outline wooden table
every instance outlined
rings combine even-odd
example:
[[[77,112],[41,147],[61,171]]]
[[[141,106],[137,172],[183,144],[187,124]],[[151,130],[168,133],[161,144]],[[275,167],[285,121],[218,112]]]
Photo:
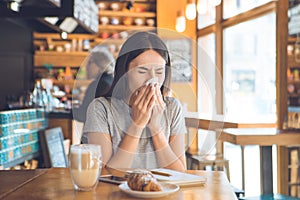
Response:
[[[234,122],[226,121],[225,117],[222,115],[217,115],[211,116],[206,114],[202,114],[197,112],[185,112],[187,113],[184,113],[186,128],[191,128],[193,129],[189,130],[189,135],[187,139],[187,143],[189,144],[189,148],[193,151],[198,151],[198,143],[197,139],[195,140],[197,133],[197,129],[211,130],[214,131],[219,129],[230,128],[258,128],[256,127],[265,128],[274,128],[276,127],[276,123],[266,123],[258,122],[252,123],[238,122]]]
[[[53,168],[49,169],[46,169],[36,177],[34,171],[22,172],[21,174],[17,171],[4,171],[0,173],[0,185],[2,198],[7,200],[24,199],[43,199],[47,200],[60,199],[77,199],[75,200],[86,199],[135,199],[119,190],[118,185],[100,182],[99,183],[94,191],[82,192],[75,191],[71,182],[69,170],[65,168]],[[192,187],[183,187],[177,192],[166,197],[155,199],[203,199],[226,200],[230,200],[237,199],[224,173],[225,172],[190,171],[187,172],[207,177],[206,184]],[[17,174],[29,180],[24,182],[15,189],[13,190],[6,191],[7,182],[2,181],[2,177],[11,177],[8,182],[16,182],[13,184],[18,186],[19,182],[14,180]]]
[[[241,146],[242,154],[242,182],[244,188],[244,145],[260,145],[260,155],[261,165],[260,169],[262,178],[261,177],[262,183],[261,188],[262,194],[273,194],[273,185],[272,162],[272,145],[278,145],[278,178],[278,192],[284,194],[288,194],[288,181],[287,176],[288,172],[287,168],[288,162],[286,152],[287,154],[286,146],[292,145],[296,145],[300,144],[300,133],[288,131],[280,131],[274,128],[229,128],[221,130],[222,132],[219,138],[222,142],[227,142]]]
[[[45,170],[0,170],[0,199],[10,193],[15,191],[16,190],[29,182],[39,176],[46,172]]]

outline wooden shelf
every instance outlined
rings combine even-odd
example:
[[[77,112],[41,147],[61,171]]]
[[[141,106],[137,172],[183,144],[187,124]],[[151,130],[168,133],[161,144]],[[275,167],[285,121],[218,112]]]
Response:
[[[156,28],[153,26],[137,26],[131,25],[133,26],[117,25],[101,25],[97,26],[99,27],[99,32],[106,30],[111,31],[120,31],[137,30],[150,30]]]
[[[289,68],[300,68],[300,62],[296,62],[295,56],[293,55],[288,55],[288,64]],[[300,56],[298,56],[299,58],[300,60]]]
[[[53,83],[55,85],[61,86],[68,85],[72,86],[74,85],[79,86],[83,86],[88,85],[94,80],[79,80],[75,79],[77,80],[54,80]]]
[[[35,51],[34,60],[34,65],[35,67],[44,66],[44,64],[52,64],[53,67],[60,67],[64,66],[77,67],[81,66],[84,61],[88,56],[90,52],[65,52],[47,51]]]
[[[295,43],[297,41],[297,37],[288,37],[288,43]]]
[[[129,26],[122,24],[123,17],[130,17],[134,19],[137,18],[142,18],[145,23],[147,19],[153,19],[156,23],[156,0],[140,0],[134,3],[134,9],[131,10],[124,9],[127,3],[114,0],[112,1],[106,1],[105,4],[110,8],[111,3],[118,3],[120,7],[121,11],[105,10],[100,10],[98,13],[98,21],[102,17],[114,18],[119,18],[120,24],[118,25],[103,25],[99,24],[97,34],[68,34],[67,39],[62,39],[60,33],[40,33],[34,32],[33,34],[35,50],[34,59],[35,73],[39,76],[49,72],[44,66],[52,64],[53,70],[53,74],[56,74],[60,68],[71,67],[71,73],[75,74],[80,67],[84,67],[90,52],[81,51],[83,46],[80,42],[85,40],[89,40],[90,49],[93,49],[97,45],[108,46],[111,50],[116,49],[113,53],[115,59],[121,46],[125,41],[125,39],[113,39],[111,36],[116,33],[119,33],[123,31],[129,31],[140,30],[144,31],[154,30],[157,26],[147,26],[146,23],[140,26],[133,24]],[[86,86],[90,84],[92,80],[55,80],[54,84],[62,88],[68,84],[71,88],[75,87]],[[47,49],[52,48],[56,50],[58,46],[63,49],[64,52],[48,51],[43,49]],[[78,52],[65,52],[66,46],[67,44],[71,45],[71,50],[78,50]],[[101,38],[106,31],[110,37],[106,39]],[[96,0],[96,4],[104,1]],[[141,10],[135,9],[139,7]]]
[[[288,84],[300,84],[300,80],[288,80]]]
[[[291,93],[293,94],[288,93],[288,96],[294,98],[299,98],[300,96],[300,94]]]
[[[98,13],[99,16],[116,17],[132,17],[149,18],[154,18],[156,17],[156,13],[154,12],[128,12],[120,11],[104,10],[100,10]]]
[[[56,33],[40,33],[34,32],[33,35],[34,39],[53,39],[62,40],[61,35]],[[97,35],[89,34],[68,34],[68,36],[67,40],[72,39],[93,39],[97,37]]]
[[[90,53],[89,52],[83,51],[65,52],[49,51],[35,51],[35,54],[38,55],[54,56],[62,56],[60,55],[69,56],[86,56]]]
[[[118,44],[120,45],[124,43],[125,41],[125,39],[114,39],[110,38],[104,39],[100,38],[96,38],[94,41],[94,45],[95,43],[96,45],[102,43],[107,44],[105,43],[114,44]]]

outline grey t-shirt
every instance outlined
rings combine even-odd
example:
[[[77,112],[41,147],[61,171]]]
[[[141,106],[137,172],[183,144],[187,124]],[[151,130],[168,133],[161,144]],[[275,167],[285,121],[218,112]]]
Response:
[[[93,100],[89,106],[87,112],[87,118],[83,130],[82,143],[88,143],[87,133],[92,132],[98,132],[108,134],[110,134],[113,148],[113,154],[117,152],[118,147],[128,128],[132,121],[131,118],[131,109],[124,101],[114,98],[107,99],[103,97],[100,97]],[[162,127],[165,127],[164,132],[167,139],[172,135],[179,134],[186,134],[186,130],[185,123],[180,103],[175,98],[169,97],[163,97],[166,104],[166,108],[164,112],[164,116],[161,122]],[[146,168],[150,169],[159,167],[157,161],[151,136],[150,130],[146,127],[143,131],[139,143],[131,168]],[[101,150],[105,152],[105,149]]]

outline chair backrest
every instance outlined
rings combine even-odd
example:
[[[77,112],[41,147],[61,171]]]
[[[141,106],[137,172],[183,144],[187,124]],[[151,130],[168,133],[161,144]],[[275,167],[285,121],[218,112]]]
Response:
[[[187,141],[188,151],[190,151],[195,152],[201,150],[201,147],[199,150],[199,146],[203,146],[202,150],[207,151],[212,151],[210,150],[217,146],[216,145],[218,141],[219,136],[221,133],[220,129],[221,130],[224,128],[235,128],[239,125],[237,123],[225,122],[221,120],[213,120],[203,119],[191,117],[185,117],[185,121],[188,132]],[[216,149],[217,153],[219,152],[218,148]]]

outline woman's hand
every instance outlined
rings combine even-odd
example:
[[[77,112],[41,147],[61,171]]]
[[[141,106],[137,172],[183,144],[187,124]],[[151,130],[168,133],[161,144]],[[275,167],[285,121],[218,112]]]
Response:
[[[156,96],[155,104],[153,107],[151,116],[148,126],[153,136],[154,133],[155,134],[160,133],[165,128],[165,124],[162,124],[163,114],[166,107],[165,103],[162,96],[159,85],[156,83],[155,85],[154,83],[155,91],[155,98]]]
[[[152,110],[155,103],[155,98],[156,100],[155,93],[155,89],[153,85],[149,84],[141,87],[131,96],[129,103],[132,109],[132,119],[135,125],[139,127],[144,128],[148,123],[151,116]]]

